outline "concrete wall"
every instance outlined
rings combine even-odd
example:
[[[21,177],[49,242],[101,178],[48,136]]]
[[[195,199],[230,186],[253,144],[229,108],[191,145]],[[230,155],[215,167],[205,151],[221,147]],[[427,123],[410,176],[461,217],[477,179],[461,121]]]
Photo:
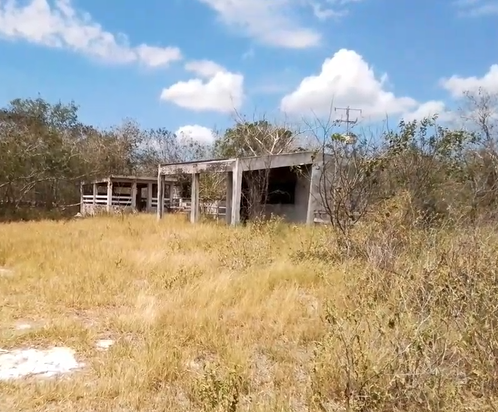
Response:
[[[84,216],[92,216],[102,214],[107,214],[107,205],[82,204],[80,209],[80,213]],[[129,206],[111,206],[111,213],[132,213],[133,209]]]
[[[272,215],[283,217],[285,221],[295,223],[305,223],[307,218],[308,203],[310,186],[310,180],[308,176],[304,175],[302,176],[298,176],[295,192],[295,204],[268,204],[264,206],[263,215],[268,218]]]

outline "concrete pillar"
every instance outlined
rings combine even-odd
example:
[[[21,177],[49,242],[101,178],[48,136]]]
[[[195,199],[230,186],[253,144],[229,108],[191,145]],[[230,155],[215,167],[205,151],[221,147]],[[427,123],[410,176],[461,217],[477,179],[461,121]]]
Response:
[[[137,201],[136,203],[137,195],[137,184],[136,182],[132,182],[131,187],[131,206],[133,211],[136,211],[137,209]]]
[[[170,211],[172,211],[174,195],[174,186],[172,182],[169,185],[169,205]]]
[[[231,221],[230,220],[231,225],[236,225],[240,223],[241,195],[242,197],[242,173],[243,173],[240,162],[240,159],[237,159],[233,168],[232,178],[233,176],[232,184]]]
[[[83,214],[84,210],[84,184],[82,183],[80,183],[80,213]]]
[[[315,211],[320,207],[318,207],[321,203],[321,193],[320,181],[323,165],[323,161],[317,164],[313,164],[311,170],[310,183],[308,203],[307,212],[307,216],[306,225],[314,225]]]
[[[149,214],[151,212],[152,204],[152,191],[153,183],[148,183],[147,186],[147,198],[146,209]]]
[[[157,218],[158,220],[162,219],[164,212],[164,186],[165,176],[160,173],[158,173],[158,179],[157,186],[158,184],[157,197]]]
[[[199,196],[200,186],[200,173],[194,173],[192,174],[191,197],[191,209],[190,218],[192,224],[198,222],[200,214]]]
[[[97,202],[98,188],[98,185],[95,183],[94,182],[92,186],[93,190],[93,205],[94,207]]]
[[[231,223],[232,213],[232,202],[233,180],[233,172],[227,172],[226,177],[226,215],[225,217],[227,225]]]
[[[111,180],[109,180],[107,186],[107,203],[106,210],[109,214],[112,210],[112,201],[113,189],[113,185]]]

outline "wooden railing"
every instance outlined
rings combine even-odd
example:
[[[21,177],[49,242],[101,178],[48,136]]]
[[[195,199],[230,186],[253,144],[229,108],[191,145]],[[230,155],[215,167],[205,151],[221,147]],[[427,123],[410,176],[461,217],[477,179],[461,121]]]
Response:
[[[176,198],[164,200],[164,207],[173,211],[182,212],[190,212],[191,208],[191,199]],[[209,215],[224,216],[226,213],[226,206],[219,204],[219,202],[203,203],[201,202],[200,207],[201,213]],[[82,199],[84,205],[100,205],[104,206],[107,205],[107,195],[96,195],[94,199],[94,195],[83,195]],[[112,206],[132,206],[132,197],[127,195],[114,195],[112,198]],[[158,202],[157,196],[156,198],[151,198],[151,208],[157,208]]]
[[[95,197],[92,195],[83,195],[83,204],[107,205],[108,195],[96,195]],[[131,206],[132,202],[132,197],[124,195],[113,195],[112,198],[112,206]]]

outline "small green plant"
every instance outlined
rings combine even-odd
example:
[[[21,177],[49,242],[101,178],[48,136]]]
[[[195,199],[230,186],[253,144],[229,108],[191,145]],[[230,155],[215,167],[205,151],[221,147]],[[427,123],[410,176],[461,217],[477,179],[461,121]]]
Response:
[[[244,380],[237,367],[229,368],[224,368],[220,365],[208,365],[205,366],[203,375],[197,380],[194,391],[194,395],[197,403],[201,406],[202,410],[206,412],[236,412],[239,407],[241,395],[244,389]]]

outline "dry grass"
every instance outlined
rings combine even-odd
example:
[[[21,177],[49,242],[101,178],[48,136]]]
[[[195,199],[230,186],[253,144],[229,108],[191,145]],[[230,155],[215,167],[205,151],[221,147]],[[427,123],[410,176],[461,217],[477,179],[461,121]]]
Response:
[[[152,216],[106,217],[60,223],[48,222],[7,224],[0,227],[0,321],[0,348],[70,346],[87,367],[58,379],[28,379],[0,383],[0,411],[162,411],[214,410],[223,411],[375,411],[433,411],[496,410],[498,377],[497,367],[496,300],[498,257],[498,236],[492,229],[423,232],[381,219],[358,231],[354,253],[344,258],[327,229],[297,227],[274,223],[235,229],[213,224],[191,225],[178,218],[168,218],[158,224]],[[117,342],[107,351],[96,350],[94,341],[104,338]],[[31,329],[17,330],[20,323],[34,325]]]

